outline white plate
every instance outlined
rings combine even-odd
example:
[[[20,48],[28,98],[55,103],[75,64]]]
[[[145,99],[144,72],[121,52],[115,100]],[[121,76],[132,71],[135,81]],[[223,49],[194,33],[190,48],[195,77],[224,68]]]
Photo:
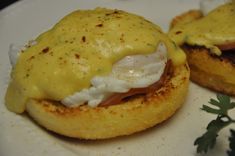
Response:
[[[98,6],[105,7],[122,9],[134,13],[141,15],[154,22],[159,24],[167,32],[169,22],[175,15],[192,8],[198,8],[198,1],[192,0],[105,0],[91,0],[87,1],[77,0],[24,0],[16,3],[0,12],[0,101],[0,156],[50,156],[54,155],[61,156],[65,156],[96,155],[94,156],[127,155],[140,156],[144,155],[173,156],[191,156],[196,155],[196,148],[193,144],[194,140],[204,132],[207,124],[212,119],[216,117],[198,109],[212,97],[215,97],[215,93],[211,92],[192,83],[190,85],[189,94],[182,109],[177,112],[174,117],[160,125],[143,132],[126,137],[119,138],[101,141],[83,141],[75,139],[70,139],[53,134],[43,129],[36,124],[25,115],[18,115],[7,111],[4,105],[4,95],[6,90],[10,66],[7,54],[10,43],[20,44],[25,43],[29,40],[34,38],[40,33],[48,29],[66,14],[77,9],[91,9]],[[209,153],[208,156],[219,156],[224,155],[228,146],[227,138],[229,135],[228,129],[222,131],[218,138],[216,148]]]

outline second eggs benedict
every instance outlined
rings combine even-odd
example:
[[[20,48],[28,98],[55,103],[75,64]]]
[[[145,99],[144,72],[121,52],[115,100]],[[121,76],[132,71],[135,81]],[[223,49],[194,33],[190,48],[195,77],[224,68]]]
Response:
[[[201,10],[190,11],[179,16],[178,16],[173,20],[171,29],[169,33],[170,38],[174,40],[177,44],[183,48],[187,55],[188,62],[191,70],[191,79],[195,82],[201,85],[214,90],[227,94],[235,95],[235,61],[235,57],[234,53],[235,47],[235,26],[234,28],[235,20],[235,2],[231,1],[227,2],[218,0],[214,1],[206,1],[201,1]],[[210,3],[219,5],[212,9],[208,7]],[[222,2],[225,3],[221,5]]]

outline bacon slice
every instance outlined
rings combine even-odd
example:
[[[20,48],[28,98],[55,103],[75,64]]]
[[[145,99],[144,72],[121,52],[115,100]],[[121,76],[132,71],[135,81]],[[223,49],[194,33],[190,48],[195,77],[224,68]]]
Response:
[[[129,90],[128,92],[124,93],[116,93],[111,96],[100,104],[99,106],[107,106],[119,104],[123,99],[137,94],[145,94],[153,91],[159,89],[164,83],[166,79],[172,65],[172,64],[171,60],[168,60],[165,67],[164,71],[161,77],[158,81],[151,85],[145,88],[134,88]]]
[[[223,51],[224,50],[228,50],[235,49],[235,42],[231,42],[233,43],[230,43],[222,45],[217,45],[218,48]]]
[[[232,63],[235,64],[235,42],[231,43],[230,43],[223,45],[217,45],[220,50],[222,51],[222,55],[219,57],[224,58],[228,60]]]

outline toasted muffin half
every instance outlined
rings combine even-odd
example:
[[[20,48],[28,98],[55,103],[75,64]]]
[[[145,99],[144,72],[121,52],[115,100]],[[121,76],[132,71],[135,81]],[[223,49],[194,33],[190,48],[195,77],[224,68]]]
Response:
[[[235,55],[230,55],[225,52],[220,56],[217,56],[213,54],[211,54],[209,50],[205,48],[201,47],[195,47],[185,46],[182,48],[186,51],[187,57],[191,72],[191,80],[203,86],[222,93],[231,95],[235,95],[235,76],[234,78],[235,70],[235,62],[234,64]]]
[[[86,105],[75,108],[68,108],[57,102],[52,101],[31,99],[26,105],[26,110],[31,117],[38,123],[47,129],[66,136],[87,139],[100,139],[111,138],[113,137],[127,135],[144,130],[162,122],[172,116],[183,104],[188,91],[189,77],[189,69],[186,63],[173,69],[172,73],[167,75],[167,77],[161,88],[145,95],[139,95],[133,96],[116,105],[112,105],[105,107],[100,107],[92,108]]]

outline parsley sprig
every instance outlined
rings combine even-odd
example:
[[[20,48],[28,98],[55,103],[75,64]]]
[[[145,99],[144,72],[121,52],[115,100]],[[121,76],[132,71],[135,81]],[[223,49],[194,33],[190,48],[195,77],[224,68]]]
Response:
[[[216,138],[218,137],[218,133],[225,127],[226,127],[232,123],[235,123],[235,120],[230,117],[228,113],[228,111],[234,108],[235,108],[235,102],[231,102],[231,100],[229,96],[220,94],[217,94],[217,100],[213,99],[210,99],[209,104],[213,105],[211,106],[204,105],[201,109],[209,113],[216,114],[217,118],[209,123],[207,127],[207,131],[201,136],[196,139],[194,143],[197,147],[197,153],[207,153],[208,150],[213,148],[214,147],[216,142]],[[229,156],[234,156],[235,154],[235,131],[231,129],[231,137],[229,138],[230,144],[230,151],[227,152]]]

